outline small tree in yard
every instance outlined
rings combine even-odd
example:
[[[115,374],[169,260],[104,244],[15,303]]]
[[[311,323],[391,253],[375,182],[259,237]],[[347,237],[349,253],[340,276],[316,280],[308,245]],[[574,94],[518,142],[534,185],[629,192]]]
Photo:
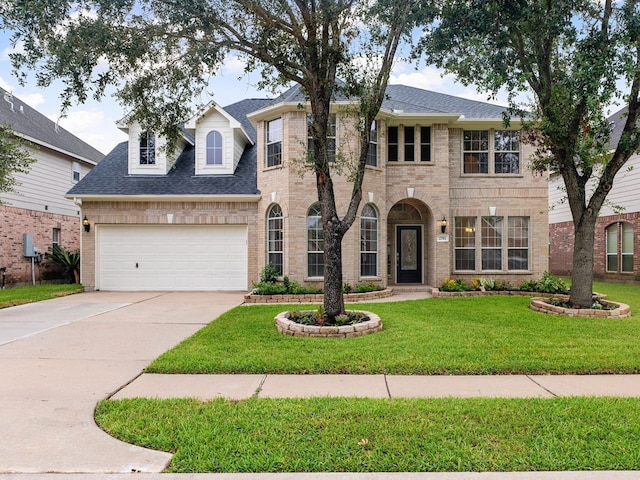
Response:
[[[533,92],[534,104],[529,110],[524,139],[538,146],[533,163],[535,169],[549,169],[562,177],[574,223],[575,240],[573,257],[571,301],[574,305],[592,305],[595,223],[616,175],[640,145],[640,131],[637,126],[640,109],[640,14],[638,1],[584,0],[442,0],[441,5],[441,22],[427,30],[421,45],[431,61],[460,77],[464,82],[475,83],[490,93],[506,87],[512,99],[521,92]],[[621,94],[628,111],[621,139],[610,154],[610,126],[606,119],[607,110]],[[625,92],[618,91],[619,82],[627,85]]]
[[[27,151],[22,141],[16,137],[11,128],[5,125],[0,125],[0,193],[5,192],[13,192],[18,183],[13,175],[15,172],[28,173],[30,166],[35,160]]]
[[[73,0],[17,0],[3,2],[2,15],[6,27],[15,31],[14,42],[23,41],[23,51],[12,56],[17,68],[34,68],[38,70],[38,82],[45,86],[60,78],[68,85],[64,95],[65,106],[73,99],[84,101],[89,93],[100,98],[108,85],[117,85],[119,99],[134,110],[131,119],[140,122],[145,129],[163,134],[170,139],[169,148],[174,147],[179,123],[189,116],[192,99],[206,88],[209,76],[215,73],[229,52],[235,52],[247,60],[247,71],[262,69],[261,87],[276,87],[287,84],[299,84],[309,101],[312,118],[310,133],[313,143],[312,159],[323,222],[325,253],[325,309],[329,320],[343,313],[341,244],[345,234],[354,222],[361,199],[361,187],[365,169],[369,131],[382,103],[393,61],[401,44],[410,41],[412,29],[416,24],[430,21],[430,2],[414,0],[188,0]],[[353,186],[350,203],[342,219],[337,212],[327,146],[330,103],[340,93],[354,99],[358,105],[360,154],[352,171]]]

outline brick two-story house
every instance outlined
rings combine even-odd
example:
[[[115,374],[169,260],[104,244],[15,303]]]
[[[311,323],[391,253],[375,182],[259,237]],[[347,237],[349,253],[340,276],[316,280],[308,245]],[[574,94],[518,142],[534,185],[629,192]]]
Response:
[[[323,272],[323,240],[314,174],[306,166],[308,106],[297,86],[275,99],[246,100],[223,108],[214,103],[187,123],[177,152],[170,156],[160,147],[162,140],[125,121],[120,127],[129,134],[129,141],[118,146],[66,196],[82,200],[82,213],[90,220],[90,230],[82,235],[82,281],[87,289],[120,290],[247,290],[268,262],[292,280],[307,284],[321,284]],[[526,166],[530,148],[519,142],[517,120],[506,129],[503,123],[503,107],[393,84],[372,130],[360,214],[343,241],[344,282],[373,281],[383,285],[438,285],[446,278],[488,277],[516,282],[539,277],[548,265],[547,178],[533,175]],[[344,97],[333,104],[331,145],[335,145],[335,186],[339,212],[345,211],[352,188],[343,165],[357,154],[352,103]]]
[[[31,260],[35,257],[25,257],[25,234],[30,236],[32,245],[45,253],[55,244],[73,250],[80,246],[80,207],[71,200],[65,198],[66,192],[79,181],[102,159],[104,155],[10,93],[0,89],[0,122],[10,127],[16,136],[22,139],[31,156],[37,161],[31,165],[28,173],[13,173],[18,183],[14,192],[0,192],[0,268],[4,268],[6,284],[12,286],[47,280],[51,273]]]

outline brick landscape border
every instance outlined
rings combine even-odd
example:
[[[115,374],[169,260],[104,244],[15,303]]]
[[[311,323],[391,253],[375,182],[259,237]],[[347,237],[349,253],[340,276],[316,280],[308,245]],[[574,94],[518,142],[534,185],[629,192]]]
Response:
[[[368,316],[369,320],[358,324],[341,326],[323,326],[303,325],[289,320],[290,312],[282,312],[275,317],[275,323],[278,331],[284,334],[294,336],[336,338],[342,338],[357,337],[373,333],[382,330],[383,326],[382,322],[379,316],[371,312],[363,311],[359,311]]]
[[[630,307],[626,304],[600,299],[600,303],[609,307],[616,307],[610,310],[606,310],[583,308],[567,308],[553,305],[547,302],[541,297],[531,298],[530,308],[535,311],[544,313],[564,315],[572,317],[599,318],[625,318],[631,316]],[[564,300],[568,300],[569,296],[558,296]]]
[[[249,293],[244,296],[245,303],[322,303],[324,299],[324,294],[288,294],[266,295],[258,295]],[[377,291],[362,293],[350,293],[344,295],[344,301],[351,303],[375,299],[386,298],[393,295],[393,288],[385,288],[387,289]]]

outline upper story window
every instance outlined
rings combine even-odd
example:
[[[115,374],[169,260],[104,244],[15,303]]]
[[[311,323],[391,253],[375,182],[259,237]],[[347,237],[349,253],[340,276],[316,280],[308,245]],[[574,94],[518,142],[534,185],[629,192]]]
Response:
[[[378,140],[377,121],[372,121],[371,128],[369,136],[369,143],[366,162],[366,165],[377,167],[378,163]]]
[[[80,175],[81,171],[80,168],[80,164],[77,162],[73,162],[72,165],[72,178],[74,182],[78,182],[80,179]]]
[[[520,154],[519,131],[505,130],[498,130],[492,131],[493,141],[489,141],[490,130],[473,130],[464,132],[463,145],[463,174],[520,174]],[[494,158],[493,164],[489,163],[489,158]]]
[[[220,132],[214,130],[208,133],[206,139],[206,165],[223,165],[223,138]]]
[[[335,162],[336,157],[337,121],[336,114],[329,114],[327,138],[327,157],[329,162],[331,163]],[[307,117],[308,143],[308,151],[310,156],[314,154],[314,149],[312,133],[312,128],[313,118],[312,114],[308,114]]]
[[[519,131],[496,130],[494,134],[495,158],[494,170],[496,174],[520,174],[520,156]]]
[[[274,120],[267,122],[266,127],[266,159],[267,167],[277,166],[282,164],[282,140],[283,136],[282,125],[282,117]]]
[[[392,127],[388,127],[387,132],[387,152],[388,150],[387,158],[388,162],[398,162],[398,127],[394,126]]]
[[[413,162],[415,159],[415,127],[411,126],[404,126],[404,161],[409,162]]]
[[[489,173],[488,167],[489,149],[488,131],[484,130],[473,130],[471,131],[464,131],[463,144],[463,158],[464,168],[463,173],[470,174],[476,173],[485,174]]]
[[[420,161],[431,161],[431,127],[420,127]]]
[[[387,158],[388,162],[396,162],[402,159],[406,162],[412,162],[416,161],[416,153],[419,153],[419,161],[423,162],[427,162],[431,161],[431,127],[409,126],[403,127],[403,145],[400,141],[399,136],[399,127],[392,126],[387,128]],[[415,147],[419,144],[419,150]],[[402,154],[402,158],[398,158]]]
[[[155,165],[156,161],[155,153],[156,141],[155,136],[147,132],[143,132],[140,136],[139,141],[139,165]]]

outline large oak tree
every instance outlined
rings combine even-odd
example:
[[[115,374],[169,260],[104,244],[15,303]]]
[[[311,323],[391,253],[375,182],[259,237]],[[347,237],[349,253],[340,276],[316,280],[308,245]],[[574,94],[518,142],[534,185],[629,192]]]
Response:
[[[533,105],[526,105],[528,120],[524,139],[538,146],[533,168],[550,169],[562,176],[574,224],[575,240],[573,258],[571,301],[574,305],[591,306],[592,299],[595,224],[616,175],[640,145],[640,133],[637,124],[640,107],[640,14],[638,1],[584,0],[441,0],[440,23],[426,29],[421,45],[428,59],[456,75],[466,83],[474,83],[485,91],[496,92],[505,87],[510,94],[515,109],[522,106],[515,103],[516,95],[526,92],[532,93]],[[611,127],[606,117],[608,110],[617,110],[614,101],[619,96],[628,110],[622,135],[617,145],[609,146]]]
[[[116,85],[118,98],[133,111],[131,119],[139,121],[145,128],[175,139],[178,125],[190,116],[192,102],[206,87],[210,76],[214,75],[230,52],[241,55],[247,62],[247,70],[259,69],[262,73],[262,86],[271,87],[294,83],[300,85],[308,98],[312,117],[311,133],[313,149],[308,156],[313,163],[323,222],[325,261],[325,311],[330,321],[344,310],[342,291],[342,239],[355,220],[360,201],[370,129],[383,101],[390,72],[399,47],[410,41],[413,26],[430,21],[430,2],[417,0],[17,0],[3,2],[1,14],[6,27],[15,32],[14,41],[23,47],[12,58],[19,71],[36,70],[39,85],[47,86],[59,78],[66,84],[64,99],[67,106],[90,95],[101,98],[109,85]],[[354,99],[358,117],[360,153],[351,168],[353,185],[350,203],[341,219],[337,211],[327,147],[330,103],[339,93]]]

